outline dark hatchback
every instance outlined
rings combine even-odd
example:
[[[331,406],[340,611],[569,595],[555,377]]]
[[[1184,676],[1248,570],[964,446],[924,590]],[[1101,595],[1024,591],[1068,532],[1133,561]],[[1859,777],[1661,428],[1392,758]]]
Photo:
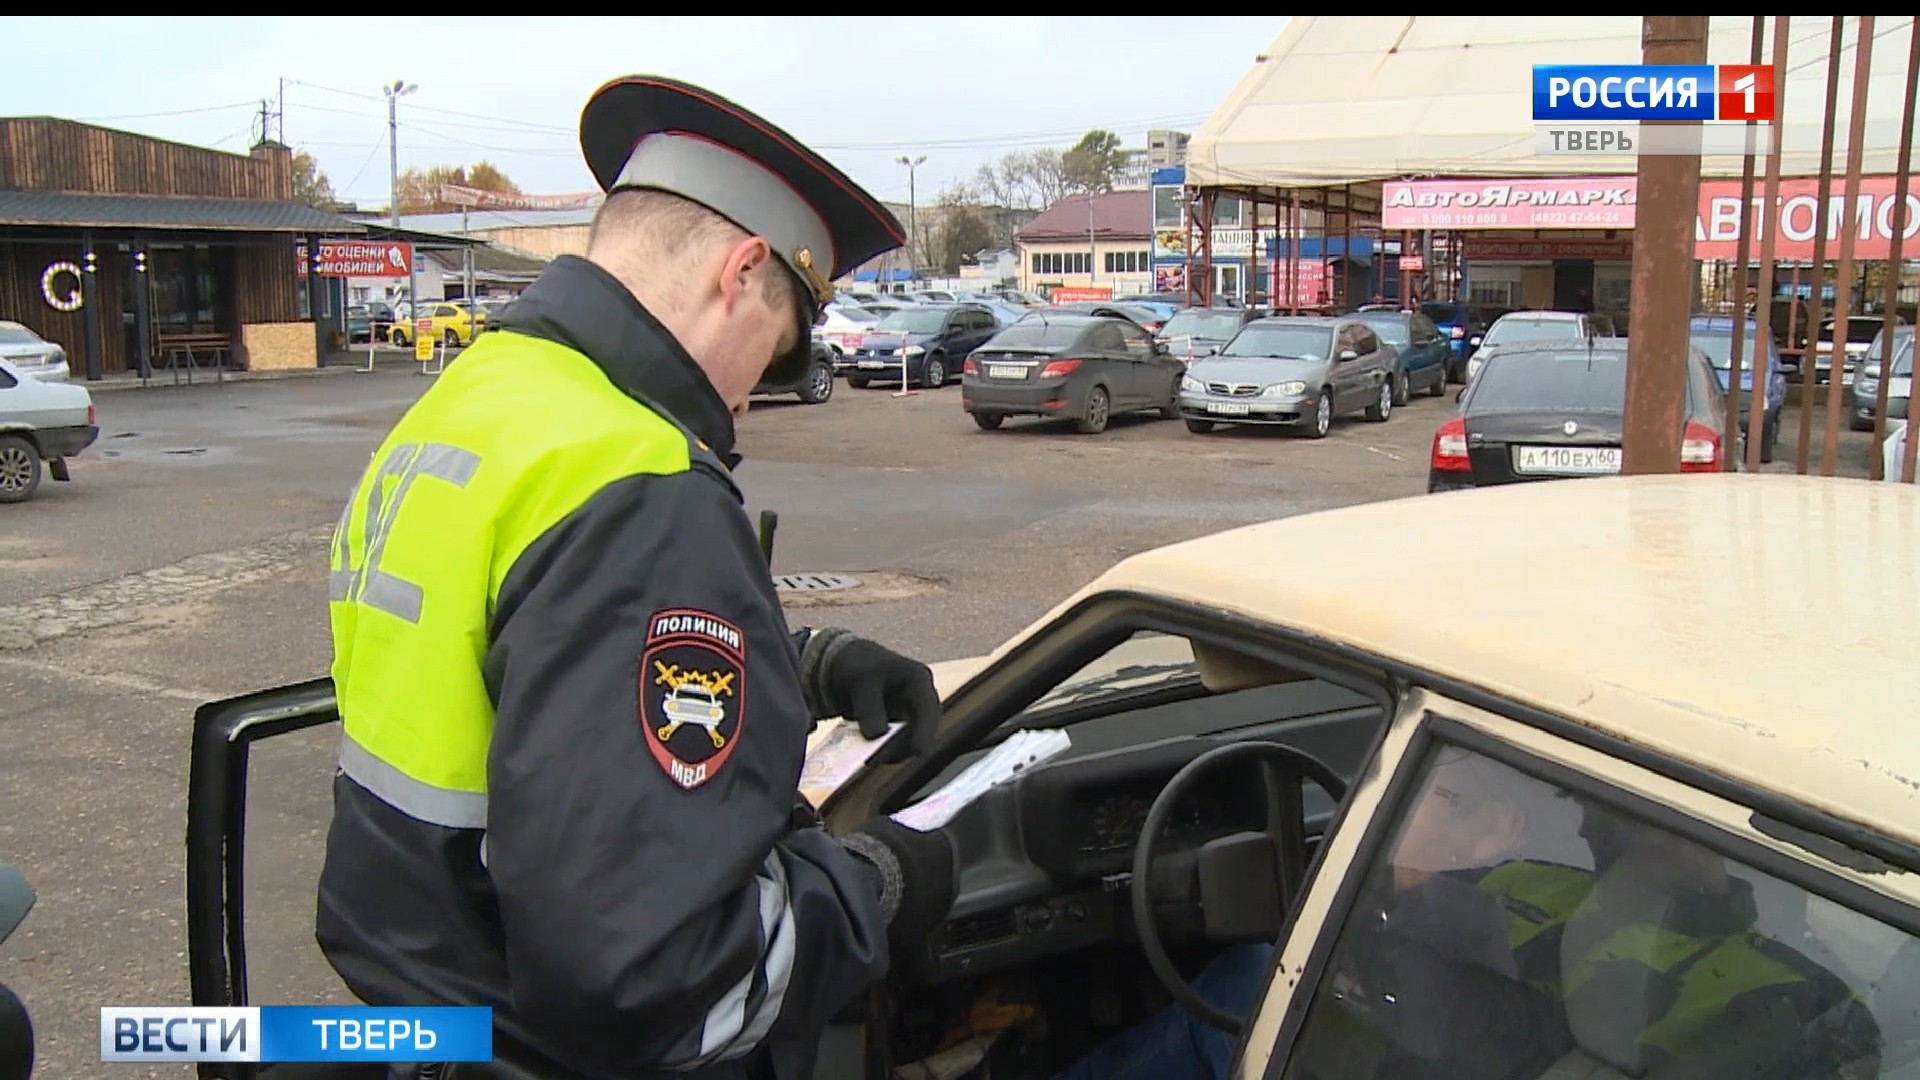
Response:
[[[1189,308],[1176,312],[1155,334],[1156,339],[1165,345],[1171,354],[1189,361],[1216,353],[1239,332],[1241,328],[1257,316],[1250,309],[1213,307],[1209,308]]]
[[[819,404],[829,399],[833,393],[835,355],[831,347],[819,338],[814,338],[811,348],[811,362],[798,378],[790,383],[762,382],[751,391],[756,396],[795,394],[806,404]]]
[[[1035,312],[1000,332],[965,361],[962,380],[962,405],[981,429],[997,429],[1008,415],[1027,415],[1074,420],[1079,431],[1090,434],[1104,431],[1112,414],[1151,409],[1169,420],[1177,415],[1175,400],[1186,365],[1130,321],[1101,316],[1047,312]]]
[[[1381,341],[1398,351],[1401,369],[1395,387],[1395,405],[1406,405],[1414,392],[1423,391],[1433,396],[1443,396],[1446,390],[1452,353],[1450,342],[1434,321],[1423,313],[1398,310],[1373,308],[1360,310],[1353,317],[1363,322],[1377,334]]]
[[[1429,492],[1437,492],[1528,481],[1618,474],[1621,470],[1628,348],[1625,338],[1510,345],[1489,354],[1476,378],[1462,391],[1460,411],[1437,429],[1431,448]],[[1681,472],[1720,472],[1724,437],[1725,399],[1705,353],[1689,346],[1687,367],[1688,395],[1680,464]]]
[[[847,376],[849,385],[857,390],[875,382],[901,382],[904,374],[907,381],[930,388],[945,386],[966,356],[994,335],[1002,326],[989,309],[974,304],[932,304],[901,308],[869,326],[863,336],[861,346],[850,354],[842,367],[851,366]]]
[[[1126,319],[1150,333],[1157,333],[1162,327],[1164,321],[1159,312],[1152,308],[1141,305],[1121,302],[1074,302],[1057,306],[1051,310],[1064,313],[1087,314]]]

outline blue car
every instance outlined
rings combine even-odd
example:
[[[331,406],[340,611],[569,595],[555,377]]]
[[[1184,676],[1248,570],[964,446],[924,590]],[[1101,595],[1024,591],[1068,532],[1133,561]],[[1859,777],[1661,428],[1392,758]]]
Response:
[[[1449,342],[1450,352],[1447,362],[1447,377],[1454,382],[1464,382],[1467,361],[1472,349],[1469,339],[1484,328],[1473,318],[1465,303],[1430,301],[1421,304],[1421,313],[1434,324]]]
[[[1761,436],[1760,461],[1770,463],[1774,459],[1787,385],[1777,344],[1770,335],[1765,342],[1764,364],[1756,364],[1753,354],[1754,323],[1741,319],[1737,324],[1744,340],[1741,378],[1740,421],[1742,433],[1746,430],[1750,411],[1756,368],[1764,366],[1766,409]],[[1690,343],[1707,355],[1723,390],[1729,389],[1731,380],[1731,351],[1736,322],[1731,316],[1697,316],[1690,321]]]

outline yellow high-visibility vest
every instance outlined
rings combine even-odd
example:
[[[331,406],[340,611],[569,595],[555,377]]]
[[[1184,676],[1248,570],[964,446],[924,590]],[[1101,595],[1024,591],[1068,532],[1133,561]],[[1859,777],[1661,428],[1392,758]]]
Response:
[[[612,482],[634,475],[669,475],[689,470],[695,442],[679,425],[621,391],[589,357],[564,345],[502,329],[482,335],[398,422],[382,443],[338,521],[330,548],[329,607],[334,653],[332,674],[343,726],[341,771],[387,803],[416,819],[457,829],[486,827],[487,759],[495,712],[483,677],[491,620],[502,584],[527,548]]]

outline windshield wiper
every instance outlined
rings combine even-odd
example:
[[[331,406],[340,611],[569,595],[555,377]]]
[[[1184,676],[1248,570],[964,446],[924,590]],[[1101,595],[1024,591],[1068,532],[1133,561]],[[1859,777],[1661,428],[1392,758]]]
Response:
[[[1041,698],[1029,706],[1029,710],[1051,711],[1057,708],[1109,695],[1136,681],[1154,679],[1171,673],[1193,670],[1193,660],[1155,664],[1139,664],[1123,667],[1105,675],[1059,688],[1052,694]]]

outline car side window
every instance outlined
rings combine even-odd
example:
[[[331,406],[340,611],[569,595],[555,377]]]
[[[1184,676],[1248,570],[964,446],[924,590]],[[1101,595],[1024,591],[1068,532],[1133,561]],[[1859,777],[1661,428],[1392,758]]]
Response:
[[[1354,349],[1363,357],[1378,351],[1380,347],[1379,340],[1372,330],[1364,327],[1355,327],[1354,332]]]
[[[1089,331],[1087,340],[1091,348],[1099,352],[1112,353],[1127,352],[1127,346],[1120,325],[1115,322],[1103,320]]]
[[[1474,750],[1436,741],[1341,925],[1283,1075],[1304,1080],[1341,1076],[1646,1076],[1841,1077],[1881,1075],[1882,1063],[1898,1070],[1920,1032],[1920,938],[1715,850],[1709,826],[1641,817],[1609,788],[1564,787]]]
[[[1154,346],[1152,338],[1142,328],[1129,324],[1116,324],[1123,340],[1123,347],[1137,359],[1150,359],[1154,354]]]
[[[1336,329],[1334,345],[1336,359],[1340,352],[1356,349],[1355,342],[1355,328],[1353,324],[1343,324]]]
[[[990,312],[976,310],[970,313],[971,321],[971,328],[975,330],[991,330],[998,324]]]
[[[0,369],[0,389],[9,389],[18,385],[12,374]]]
[[[1424,344],[1430,343],[1440,336],[1437,326],[1432,320],[1423,315],[1415,315],[1412,320],[1412,338],[1414,342]]]

